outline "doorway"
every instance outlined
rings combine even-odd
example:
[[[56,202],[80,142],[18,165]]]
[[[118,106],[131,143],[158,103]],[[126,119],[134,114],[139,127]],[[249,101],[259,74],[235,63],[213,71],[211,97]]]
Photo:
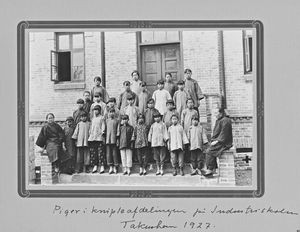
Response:
[[[172,43],[174,44],[154,45],[149,45],[141,46],[141,58],[142,78],[147,84],[147,88],[151,94],[156,90],[156,85],[158,80],[164,79],[166,73],[171,73],[173,80],[176,84],[178,80],[182,79],[182,72],[180,52],[180,43]]]

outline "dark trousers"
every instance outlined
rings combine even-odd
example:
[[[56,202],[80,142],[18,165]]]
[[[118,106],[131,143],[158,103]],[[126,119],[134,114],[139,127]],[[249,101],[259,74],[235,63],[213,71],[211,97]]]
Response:
[[[106,144],[106,152],[107,164],[110,166],[115,166],[117,167],[119,163],[118,158],[117,148],[116,144]]]
[[[89,148],[87,147],[77,147],[76,165],[76,168],[78,172],[80,168],[84,166],[82,165],[90,165],[90,155]]]
[[[161,146],[157,147],[153,147],[152,150],[153,148],[154,159],[156,162],[157,166],[163,166],[165,162],[166,156],[166,148],[164,146]]]
[[[184,151],[180,149],[175,150],[171,151],[170,156],[171,154],[171,159],[172,167],[174,168],[178,167],[182,168],[184,164]]]
[[[149,149],[148,147],[144,147],[142,148],[137,148],[136,151],[138,159],[139,164],[141,168],[145,168],[145,170],[148,164],[149,156]]]
[[[90,155],[91,163],[89,163],[93,166],[98,165],[104,166],[105,162],[104,146],[103,142],[97,141],[91,141],[90,143],[89,141]]]
[[[204,168],[205,164],[205,155],[202,151],[201,149],[198,149],[190,151],[191,155],[191,162],[193,169],[197,169],[196,168],[200,169],[200,170]]]

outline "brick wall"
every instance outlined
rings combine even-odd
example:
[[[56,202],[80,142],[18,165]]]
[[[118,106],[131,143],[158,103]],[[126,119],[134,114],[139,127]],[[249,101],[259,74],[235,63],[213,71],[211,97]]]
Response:
[[[242,33],[241,29],[236,31],[224,31],[223,35],[224,37],[224,53],[226,88],[227,102],[227,106],[230,116],[252,116],[253,112],[253,86],[252,81],[247,81],[246,75],[244,75],[243,56],[243,46]]]
[[[30,35],[30,48],[29,46],[30,58],[29,85],[29,115],[30,121],[41,121],[45,120],[46,113],[53,112],[57,120],[65,120],[66,116],[71,116],[76,107],[76,100],[81,97],[84,90],[90,90],[93,84],[93,77],[101,74],[100,37],[100,32],[89,32],[85,33],[85,68],[86,72],[85,76],[86,80],[86,88],[84,89],[54,89],[54,82],[50,81],[51,76],[50,69],[50,51],[55,49],[55,34],[52,32],[36,32]]]
[[[192,77],[198,81],[201,88],[204,94],[220,94],[219,77],[218,49],[218,36],[217,31],[183,31],[183,52],[184,68],[189,68],[193,71]]]
[[[123,90],[123,82],[126,80],[131,80],[131,72],[137,69],[137,63],[136,32],[105,32],[105,52],[106,74],[106,87],[109,95],[113,97],[118,97]]]

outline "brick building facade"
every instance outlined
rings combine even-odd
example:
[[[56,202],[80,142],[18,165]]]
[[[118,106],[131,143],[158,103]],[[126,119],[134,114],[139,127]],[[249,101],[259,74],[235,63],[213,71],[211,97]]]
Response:
[[[201,121],[210,133],[215,120],[212,116],[218,104],[221,104],[222,99],[233,122],[234,143],[236,147],[252,147],[252,135],[254,104],[254,94],[252,71],[252,31],[235,30],[213,31],[145,31],[141,32],[129,31],[99,32],[95,31],[91,32],[78,33],[31,32],[29,38],[29,135],[37,136],[47,113],[52,112],[56,116],[56,120],[61,122],[76,109],[76,100],[82,96],[84,90],[91,90],[94,76],[101,76],[110,96],[117,97],[123,91],[122,82],[131,79],[130,73],[136,69],[140,71],[142,79],[149,83],[149,88],[154,88],[153,83],[164,76],[164,72],[171,71],[175,82],[183,78],[183,69],[189,67],[193,72],[192,78],[198,81],[206,97],[200,106]],[[60,54],[64,56],[64,64],[71,68],[70,79],[61,81],[57,75],[57,58]]]

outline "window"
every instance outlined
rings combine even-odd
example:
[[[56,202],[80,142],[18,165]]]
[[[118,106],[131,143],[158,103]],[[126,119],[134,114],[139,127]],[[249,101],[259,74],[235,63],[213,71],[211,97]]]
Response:
[[[173,42],[179,42],[180,38],[179,37],[179,31],[142,31],[141,35],[141,43],[156,43]]]
[[[244,30],[243,33],[243,41],[244,59],[244,74],[251,74],[253,69],[253,61],[252,63],[253,55],[253,50],[252,52],[253,46],[252,31],[250,30]]]
[[[56,51],[51,51],[51,80],[55,82],[83,82],[85,78],[84,53],[84,33],[56,33]]]

